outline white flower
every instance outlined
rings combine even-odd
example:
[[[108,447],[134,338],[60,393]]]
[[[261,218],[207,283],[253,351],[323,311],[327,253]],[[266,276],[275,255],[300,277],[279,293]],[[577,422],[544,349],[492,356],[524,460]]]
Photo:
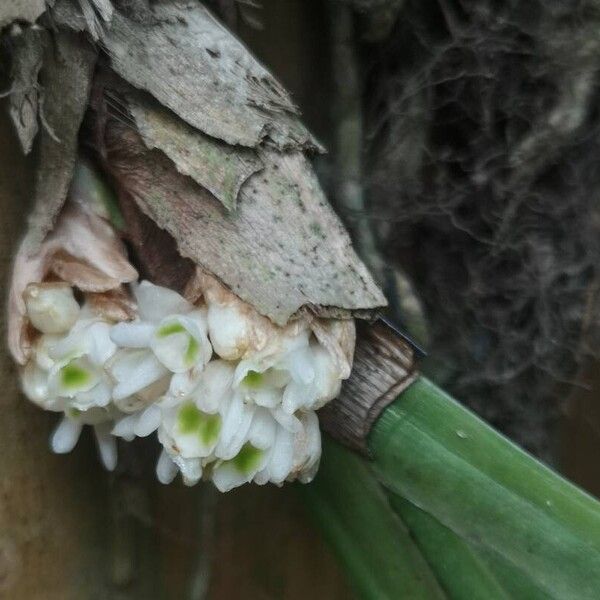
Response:
[[[139,319],[132,322],[119,323],[112,328],[111,337],[115,343],[124,348],[151,350],[154,356],[165,368],[174,373],[182,373],[193,368],[202,368],[211,359],[212,347],[206,334],[206,310],[196,308],[175,292],[143,281],[134,291],[138,304]],[[142,354],[138,354],[139,359],[143,361]]]
[[[339,394],[341,383],[341,375],[327,350],[315,342],[309,342],[309,332],[303,331],[292,337],[283,336],[275,351],[261,353],[241,361],[236,368],[234,386],[238,388],[246,400],[261,406],[275,408],[280,405],[290,415],[299,410],[316,410]]]
[[[48,410],[64,410],[71,408],[86,410],[92,407],[103,407],[109,404],[111,397],[110,382],[103,368],[105,362],[116,351],[116,347],[108,335],[110,327],[107,323],[94,319],[82,319],[76,323],[65,337],[42,335],[33,346],[33,356],[22,372],[22,380],[23,390],[30,400]]]
[[[67,406],[81,410],[86,410],[93,407],[103,407],[109,404],[111,397],[111,388],[110,381],[104,370],[104,364],[116,351],[116,346],[109,337],[110,324],[96,319],[84,319],[77,322],[66,337],[59,340],[49,348],[48,353],[54,364],[49,370],[48,379],[48,389],[50,397],[65,399]]]
[[[28,317],[33,327],[45,334],[57,334],[66,333],[73,325],[79,316],[80,308],[69,285],[60,283],[29,284],[24,293],[24,300]]]
[[[232,393],[233,367],[225,361],[216,360],[209,363],[203,371],[196,375],[174,375],[169,394],[161,404],[162,418],[158,434],[160,441],[173,461],[178,465],[186,482],[194,483],[201,477],[203,463],[211,456],[217,445],[222,443],[224,433],[231,444],[235,443],[234,434],[235,415],[230,409],[232,405]]]
[[[266,465],[269,458],[269,450],[275,445],[277,434],[277,423],[266,408],[255,408],[252,414],[252,418],[247,431],[236,450],[235,454],[226,460],[220,460],[216,462],[212,471],[212,479],[216,487],[223,492],[228,491],[245,483],[249,483]]]
[[[346,350],[354,344],[348,325],[325,321],[298,320],[283,328],[274,325],[213,280],[204,291],[207,307],[195,307],[176,292],[144,282],[134,288],[138,316],[132,321],[112,322],[93,313],[88,303],[80,309],[69,286],[58,284],[41,284],[27,287],[26,303],[28,319],[42,333],[33,338],[30,360],[21,371],[22,385],[27,397],[45,409],[64,413],[51,438],[51,449],[58,453],[69,452],[75,445],[85,424],[92,426],[101,460],[107,469],[114,469],[117,459],[116,438],[128,441],[156,433],[162,449],[156,468],[158,480],[167,484],[180,472],[186,485],[193,485],[202,478],[211,480],[223,493],[247,482],[282,484],[287,480],[311,481],[318,467],[321,451],[321,440],[316,410],[339,393],[342,379],[348,375],[351,357]]]

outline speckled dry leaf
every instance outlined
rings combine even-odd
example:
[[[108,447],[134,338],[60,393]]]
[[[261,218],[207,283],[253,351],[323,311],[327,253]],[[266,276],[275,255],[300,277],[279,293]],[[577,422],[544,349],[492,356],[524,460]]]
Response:
[[[310,164],[301,152],[281,153],[263,150],[260,156],[265,165],[264,170],[251,176],[241,190],[238,209],[229,214],[215,198],[191,179],[178,173],[169,159],[160,152],[146,150],[142,140],[133,129],[111,119],[106,126],[107,166],[120,186],[120,193],[132,197],[144,213],[176,240],[180,253],[217,277],[241,298],[278,324],[283,325],[303,306],[313,307],[320,314],[331,314],[328,308],[340,309],[345,316],[354,310],[373,309],[386,305],[386,301],[352,248],[348,235],[326,200]]]
[[[193,178],[196,182],[209,191],[230,211],[236,207],[238,195],[242,184],[254,173],[260,170],[263,166],[255,151],[248,148],[231,146],[220,140],[208,136],[187,124],[170,111],[162,107],[150,98],[146,98],[139,94],[129,94],[127,98],[127,106],[147,147],[160,149],[173,161],[178,171]]]
[[[162,104],[170,109],[190,125],[208,135],[233,145],[256,146],[267,139],[280,148],[316,148],[318,145],[299,120],[297,110],[286,91],[231,33],[227,30],[198,2],[162,2],[153,5],[155,19],[152,23],[134,21],[116,11],[102,42],[111,60],[111,66],[122,77],[136,87],[148,91]]]
[[[12,92],[9,98],[9,112],[25,155],[30,152],[36,135],[38,131],[38,116],[39,102],[38,75],[42,65],[43,59],[45,35],[41,29],[27,28],[14,39],[11,55],[12,64],[11,71],[11,86]]]
[[[45,11],[47,6],[53,4],[52,0],[2,0],[0,3],[0,28],[14,21],[22,21],[32,23]]]
[[[49,50],[45,54],[41,74],[43,85],[40,98],[40,111],[42,123],[40,134],[39,160],[34,191],[34,209],[30,218],[28,241],[31,252],[35,252],[45,236],[50,230],[66,198],[76,161],[78,132],[87,106],[96,54],[90,44],[79,34],[67,31],[56,31]]]

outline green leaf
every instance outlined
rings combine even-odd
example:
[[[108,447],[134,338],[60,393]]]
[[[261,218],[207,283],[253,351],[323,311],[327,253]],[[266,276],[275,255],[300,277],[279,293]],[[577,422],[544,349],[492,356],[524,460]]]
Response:
[[[389,489],[429,514],[464,540],[485,552],[494,554],[512,568],[519,570],[534,587],[555,598],[597,599],[600,586],[600,506],[598,502],[525,453],[427,380],[422,377],[400,396],[383,414],[373,428],[369,441],[375,473]]]
[[[309,509],[339,557],[361,598],[379,600],[404,598],[414,600],[434,600],[446,597],[436,581],[435,577],[401,521],[391,509],[387,497],[361,458],[328,439],[324,439],[323,459],[318,476],[312,484],[298,487]]]
[[[401,497],[390,493],[390,504],[401,518],[410,531],[413,538],[435,573],[441,585],[453,599],[476,600],[507,600],[513,597],[502,586],[494,573],[486,562],[465,542],[429,515]]]

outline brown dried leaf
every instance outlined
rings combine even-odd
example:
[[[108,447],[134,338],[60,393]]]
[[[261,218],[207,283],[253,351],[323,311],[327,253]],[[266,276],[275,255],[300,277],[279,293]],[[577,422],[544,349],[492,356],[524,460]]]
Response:
[[[102,41],[111,59],[111,67],[127,81],[136,87],[148,91],[163,105],[169,108],[190,125],[204,133],[232,145],[255,146],[268,139],[279,148],[319,148],[318,144],[304,127],[298,117],[298,111],[287,92],[275,79],[249,52],[244,45],[220,24],[205,7],[197,2],[163,2],[153,5],[155,19],[152,23],[136,21],[116,12]]]
[[[126,225],[124,232],[132,250],[132,258],[139,269],[141,279],[146,279],[158,285],[169,288],[182,293],[195,271],[194,263],[189,259],[181,257],[177,249],[176,242],[170,234],[156,225],[148,216],[144,214],[133,199],[126,193],[120,193],[120,200],[121,209]]]
[[[27,28],[18,36],[14,40],[11,56],[12,60],[11,76],[12,80],[12,91],[10,98],[9,113],[13,122],[24,153],[28,154],[31,150],[34,139],[38,131],[38,110],[39,106],[38,75],[42,65],[45,39],[42,30],[33,28]]]
[[[131,320],[137,315],[137,307],[135,302],[125,291],[122,286],[116,289],[101,293],[89,293],[85,294],[86,301],[94,313],[103,318],[115,322]]]
[[[229,210],[235,209],[240,189],[246,180],[263,166],[255,151],[244,147],[234,147],[194,129],[171,112],[141,94],[128,95],[128,108],[147,147],[160,149],[173,161],[178,171],[193,178],[196,182],[209,191]]]
[[[339,370],[343,379],[349,378],[352,367],[356,338],[355,322],[351,319],[328,319],[326,320],[308,316],[308,312],[305,314],[309,319],[310,326],[317,339],[326,349],[336,362],[336,366]]]
[[[43,85],[40,107],[43,126],[40,135],[39,164],[36,173],[34,196],[34,209],[30,217],[28,241],[30,254],[37,252],[42,241],[51,228],[66,198],[76,161],[78,132],[87,106],[96,54],[90,44],[80,35],[66,31],[56,31],[53,42],[45,54],[43,67],[40,73]]]
[[[328,315],[330,307],[346,316],[355,311],[383,307],[387,302],[352,248],[350,240],[341,223],[328,204],[309,163],[301,152],[280,154],[274,151],[265,151],[260,155],[266,167],[262,172],[252,175],[241,190],[238,210],[227,214],[216,199],[192,180],[179,174],[163,153],[148,151],[135,131],[111,119],[106,127],[107,145],[106,149],[107,165],[119,185],[121,194],[129,195],[150,218],[176,240],[180,254],[214,275],[242,299],[279,325],[283,325],[303,306],[308,305],[323,316]]]

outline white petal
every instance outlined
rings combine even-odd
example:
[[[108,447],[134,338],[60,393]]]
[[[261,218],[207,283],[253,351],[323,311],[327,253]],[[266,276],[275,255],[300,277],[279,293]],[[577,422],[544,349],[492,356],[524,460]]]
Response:
[[[269,463],[266,468],[269,470],[269,480],[274,483],[279,484],[285,481],[293,467],[294,441],[294,437],[292,433],[281,427],[277,431],[276,439],[271,453]]]
[[[208,363],[199,377],[197,385],[191,395],[200,409],[209,413],[214,413],[221,409],[228,400],[232,392],[232,387],[234,369],[232,365],[226,361],[220,360],[213,360]]]
[[[91,389],[87,391],[83,391],[75,395],[75,396],[71,402],[71,406],[84,411],[94,407],[105,407],[110,403],[111,397],[111,390],[107,383],[101,380],[100,382]]]
[[[301,431],[302,425],[299,419],[293,413],[289,413],[280,407],[270,412],[273,416],[280,425],[282,427],[291,433],[296,434]]]
[[[118,382],[113,391],[113,399],[118,400],[123,399],[140,391],[163,378],[168,372],[166,368],[161,364],[151,352],[144,350],[122,350],[115,355],[108,366],[109,371]]]
[[[200,459],[186,458],[179,456],[172,456],[173,461],[179,469],[182,475],[183,481],[186,486],[191,486],[196,484],[202,477],[202,465]]]
[[[216,353],[222,358],[229,360],[236,360],[242,357],[252,348],[258,344],[254,337],[252,323],[248,314],[243,312],[233,305],[227,305],[211,304],[208,309],[208,332]]]
[[[224,463],[215,468],[212,474],[212,481],[219,491],[224,493],[251,481],[252,477],[237,470],[229,463]]]
[[[282,406],[284,410],[290,414],[294,413],[301,408],[310,409],[314,402],[316,395],[313,386],[307,385],[293,381],[286,387],[286,388],[283,394]]]
[[[309,384],[314,380],[315,374],[315,370],[313,364],[313,354],[308,346],[306,346],[290,353],[286,358],[284,362],[294,380],[305,385]]]
[[[171,376],[168,392],[168,395],[179,401],[190,395],[198,383],[200,377],[202,372],[198,369],[192,369],[181,373],[176,373]]]
[[[91,323],[87,328],[84,335],[89,338],[88,349],[88,354],[92,362],[97,365],[103,365],[109,358],[113,356],[117,349],[115,344],[110,337],[110,331],[111,327],[108,323],[97,321]]]
[[[246,377],[250,372],[259,373],[263,373],[273,366],[278,357],[271,355],[253,355],[250,359],[246,359],[239,362],[235,369],[234,378],[233,383],[235,387],[240,386]]]
[[[212,348],[204,330],[197,320],[183,316],[171,316],[162,320],[155,330],[150,345],[157,358],[170,370],[175,373],[182,373],[193,367],[201,367],[209,361],[212,354]]]
[[[127,441],[132,441],[135,437],[135,428],[138,418],[138,414],[133,414],[121,418],[116,421],[111,431],[112,435],[123,438]]]
[[[216,486],[220,491],[225,492],[244,483],[250,482],[259,472],[263,470],[269,458],[269,453],[264,449],[257,448],[251,442],[247,442],[242,448],[237,456],[232,460],[220,462],[215,465],[212,475],[212,479]]]
[[[144,348],[149,346],[155,327],[153,324],[140,321],[122,322],[115,325],[111,328],[110,336],[114,343],[121,347],[132,348]]]
[[[37,404],[43,405],[49,399],[48,378],[48,373],[40,368],[34,361],[30,361],[21,372],[21,378],[22,388],[24,393],[28,399]]]
[[[159,456],[156,467],[156,474],[159,482],[166,485],[172,482],[175,478],[179,470],[177,466],[170,457],[166,450],[163,448]]]
[[[95,426],[94,429],[98,452],[102,463],[108,471],[112,471],[115,469],[117,462],[117,445],[116,440],[105,426]]]
[[[82,424],[67,417],[63,417],[51,435],[50,440],[50,445],[52,452],[59,454],[69,453],[75,446],[79,438],[82,428]]]
[[[236,395],[231,398],[225,413],[220,434],[220,439],[214,451],[216,457],[226,460],[234,458],[240,451],[246,439],[248,431],[251,425],[255,407],[246,405],[239,396]]]
[[[254,414],[251,426],[248,433],[248,440],[253,446],[264,451],[274,445],[277,429],[277,423],[271,415],[266,409],[257,409]]]
[[[80,308],[74,297],[70,286],[62,284],[30,284],[23,293],[28,317],[35,328],[43,333],[55,334],[67,332],[73,325],[79,316]]]
[[[237,392],[243,397],[246,402],[272,408],[276,407],[281,403],[283,388],[290,379],[288,372],[278,370],[273,368],[265,368],[264,364],[258,364],[253,361],[242,361],[236,369],[234,377],[234,387],[237,387]],[[256,368],[248,368],[252,366]]]
[[[155,405],[151,405],[139,414],[134,429],[135,435],[139,437],[146,437],[158,429],[161,422],[162,414],[160,408]]]
[[[169,315],[178,314],[184,314],[192,310],[193,306],[188,302],[184,298],[174,291],[164,287],[154,285],[147,281],[143,281],[133,290],[138,304],[138,308],[139,314],[142,320],[157,322]]]
[[[38,366],[45,371],[50,371],[55,364],[55,360],[51,356],[51,352],[54,346],[60,341],[61,337],[56,335],[43,334],[45,335],[40,336],[34,345],[33,350],[33,358]]]

